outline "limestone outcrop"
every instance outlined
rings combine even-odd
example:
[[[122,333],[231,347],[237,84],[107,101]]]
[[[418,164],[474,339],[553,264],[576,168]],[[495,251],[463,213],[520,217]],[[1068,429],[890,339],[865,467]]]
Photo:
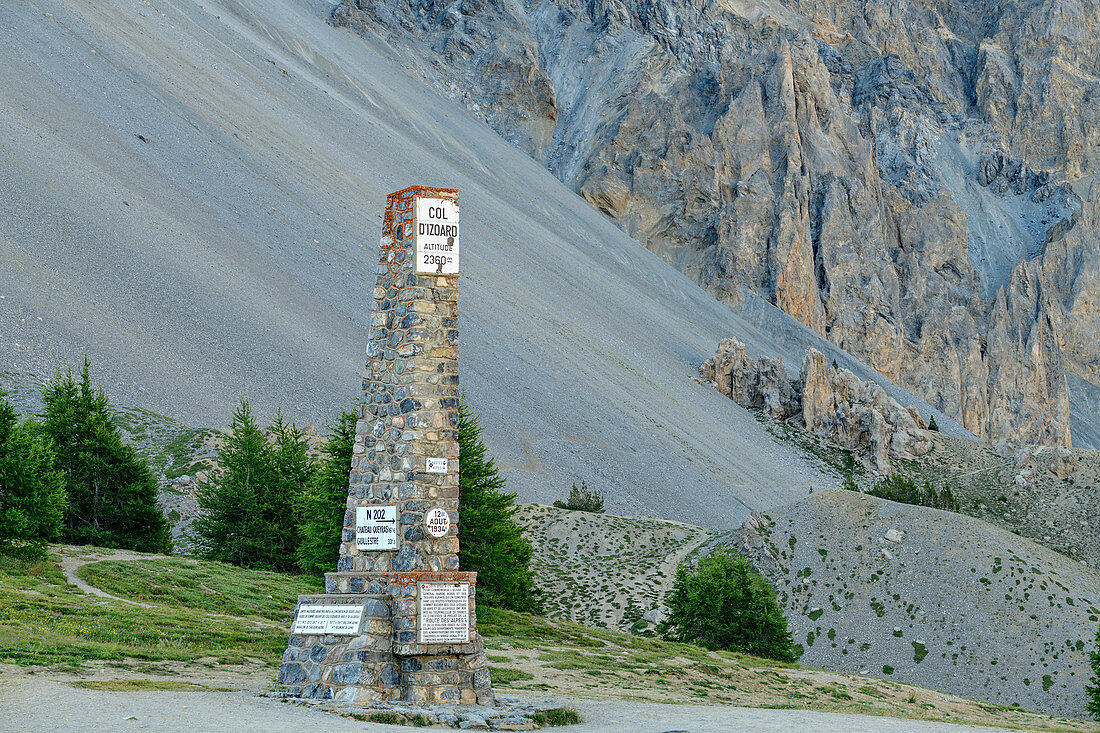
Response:
[[[817,349],[807,348],[799,379],[790,381],[781,362],[763,357],[754,361],[747,356],[745,345],[735,338],[727,338],[720,343],[716,355],[701,365],[700,376],[742,406],[761,409],[772,419],[783,420],[798,416],[806,429],[836,445],[866,453],[874,468],[885,473],[890,470],[892,458],[910,460],[931,450],[932,442],[925,423],[916,410],[903,407],[878,384],[861,380],[849,370],[833,367]]]
[[[933,446],[926,424],[915,409],[904,407],[889,396],[879,384],[862,381],[847,369],[833,367],[819,351],[809,348],[803,362],[800,381],[801,385],[802,420],[806,429],[837,445],[848,448],[866,449],[876,469],[883,472],[890,471],[890,459],[911,460],[930,451]]]
[[[1076,1],[1071,12],[1045,0],[987,3],[890,0],[870,6],[856,2],[715,3],[693,0],[628,3],[618,0],[342,0],[335,23],[382,35],[420,53],[422,72],[635,237],[723,300],[735,301],[746,286],[984,438],[1064,445],[1071,443],[1066,369],[1094,383],[1100,379],[1100,343],[1089,337],[1099,323],[1092,295],[1098,281],[1096,190],[1082,199],[1073,183],[1100,168],[1100,86],[1100,1]]]
[[[717,390],[742,406],[762,409],[772,419],[782,420],[797,414],[802,410],[798,383],[789,380],[781,361],[762,357],[758,361],[747,358],[745,345],[736,338],[728,338],[720,342],[716,355],[701,365],[700,374],[703,379],[713,382]]]

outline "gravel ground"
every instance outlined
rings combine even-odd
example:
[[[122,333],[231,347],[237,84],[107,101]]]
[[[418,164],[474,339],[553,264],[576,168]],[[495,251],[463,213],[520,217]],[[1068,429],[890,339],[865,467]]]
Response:
[[[291,419],[320,425],[357,396],[384,195],[413,183],[458,186],[462,196],[464,239],[461,288],[462,382],[471,405],[481,414],[487,445],[522,500],[551,503],[581,478],[607,495],[609,512],[652,514],[717,528],[738,526],[750,509],[774,506],[839,479],[765,431],[749,414],[692,377],[723,336],[736,335],[755,353],[780,354],[796,369],[809,342],[867,378],[869,372],[771,306],[748,294],[736,310],[723,305],[626,235],[483,124],[407,76],[399,51],[327,25],[331,4],[317,0],[16,0],[0,3],[0,100],[0,185],[0,370],[48,375],[86,354],[113,399],[201,426],[224,427],[238,398],[245,395],[263,417],[280,405]],[[962,430],[937,414],[944,431]]]
[[[0,715],[13,724],[12,732],[64,733],[68,731],[209,731],[285,731],[298,730],[408,732],[408,727],[366,723],[255,695],[250,692],[103,692],[77,688],[58,682],[42,679],[6,679],[0,690]],[[800,711],[585,700],[564,700],[580,712],[585,723],[560,730],[578,733],[657,733],[674,730],[695,733],[727,733],[734,730],[786,732],[799,728],[820,733],[942,733],[993,732],[1001,729],[842,714]]]

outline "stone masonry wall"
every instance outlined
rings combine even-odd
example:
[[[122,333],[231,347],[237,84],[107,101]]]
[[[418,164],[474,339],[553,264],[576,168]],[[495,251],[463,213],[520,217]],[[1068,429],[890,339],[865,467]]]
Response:
[[[364,395],[353,453],[348,503],[338,571],[367,571],[456,570],[458,566],[458,457],[457,428],[458,386],[457,277],[414,274],[411,250],[415,197],[428,196],[457,201],[457,190],[413,186],[390,196],[385,213],[363,387]],[[355,508],[395,503],[398,507],[399,552],[359,552],[355,546]],[[448,535],[439,539],[428,536],[422,528],[423,513],[434,507],[447,509],[452,523]],[[449,465],[446,475],[425,473],[427,457],[446,457]]]
[[[458,386],[457,275],[416,274],[413,264],[415,204],[418,197],[452,201],[457,215],[457,190],[413,186],[388,196],[373,302],[361,407],[350,469],[348,494],[337,572],[326,574],[326,594],[300,596],[294,618],[304,605],[360,604],[365,612],[358,630],[342,629],[343,634],[292,634],[278,676],[284,695],[364,703],[381,700],[423,703],[492,705],[494,700],[483,642],[476,629],[476,573],[459,571]],[[469,641],[464,643],[420,643],[420,584],[468,584]],[[357,508],[396,506],[397,549],[358,550],[356,540]],[[433,538],[425,529],[425,514],[432,509],[443,509],[451,520],[445,535]],[[445,471],[428,473],[428,459],[446,459]]]

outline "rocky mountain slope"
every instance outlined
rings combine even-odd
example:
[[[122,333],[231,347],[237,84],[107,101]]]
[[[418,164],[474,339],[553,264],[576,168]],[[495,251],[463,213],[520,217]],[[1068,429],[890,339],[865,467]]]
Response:
[[[1100,90],[1100,6],[1094,0],[985,2],[898,0],[870,5],[847,0],[826,5],[798,0],[527,0],[507,3],[488,0],[341,0],[334,21],[369,37],[388,39],[420,74],[466,106],[647,246],[726,302],[737,303],[744,285],[982,436],[1036,443],[1097,445],[1087,417],[1071,421],[1075,392],[1100,378],[1094,291],[1100,282],[1099,186],[1089,184],[1100,162],[1097,94]]]
[[[406,74],[403,54],[330,25],[333,5],[315,0],[176,0],[0,3],[0,99],[0,148],[0,370],[47,377],[86,354],[115,403],[156,411],[192,426],[223,427],[242,395],[265,420],[281,405],[288,418],[322,427],[338,408],[358,398],[384,195],[415,182],[459,187],[466,230],[460,300],[461,380],[470,404],[481,415],[487,444],[521,499],[551,504],[580,479],[604,491],[611,511],[655,514],[711,526],[736,527],[752,509],[767,508],[840,480],[694,377],[721,338],[736,335],[752,352],[798,364],[808,344],[866,378],[875,378],[895,399],[927,416],[933,410],[748,291],[737,307],[723,304],[637,243],[478,120]],[[940,427],[965,435],[959,426],[937,412]]]
[[[1082,715],[1089,676],[1088,656],[1100,611],[1100,574],[1032,542],[969,517],[881,500],[854,492],[826,490],[749,520],[731,544],[751,559],[778,587],[796,642],[804,646],[803,663],[932,686],[964,696],[1070,716]]]
[[[927,480],[940,489],[949,485],[960,502],[962,513],[984,520],[1003,529],[1025,537],[1095,569],[1100,569],[1100,461],[1100,450],[1028,446],[1017,448],[1002,443],[997,445],[933,434],[933,450],[914,461],[896,467],[922,485]]]

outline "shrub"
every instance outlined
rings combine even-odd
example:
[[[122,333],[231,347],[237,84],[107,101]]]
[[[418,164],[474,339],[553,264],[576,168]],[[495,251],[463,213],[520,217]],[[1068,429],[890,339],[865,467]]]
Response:
[[[516,494],[504,492],[505,483],[481,439],[479,421],[462,401],[458,408],[459,477],[460,497],[458,534],[460,543],[459,557],[461,568],[478,572],[477,593],[480,602],[517,611],[539,612],[541,599],[533,585],[533,573],[529,566],[533,550],[514,519]]]
[[[661,633],[669,640],[700,644],[712,650],[723,649],[788,662],[796,659],[786,619],[778,605],[774,590],[761,575],[755,572],[744,558],[719,550],[701,559],[697,567],[682,563],[677,571],[673,587],[665,601],[668,611],[667,619],[660,626]]]
[[[232,417],[230,433],[218,451],[219,468],[198,496],[198,503],[207,513],[197,518],[194,525],[198,547],[203,557],[245,567],[286,571],[296,568],[299,498],[312,470],[304,435],[292,424],[287,424],[279,413],[271,426],[272,441],[268,440],[253,418],[249,403],[243,399]]]
[[[1100,720],[1100,628],[1098,628],[1094,649],[1090,655],[1090,662],[1093,673],[1091,684],[1086,689],[1089,698],[1086,704],[1086,710],[1096,718]]]
[[[928,430],[935,431],[939,432],[939,428],[936,422],[934,415],[930,415],[930,418],[928,424]]]
[[[29,421],[19,423],[15,410],[7,400],[5,392],[0,388],[0,548],[14,543],[29,544],[40,553],[46,543],[60,535],[66,501],[65,476],[56,466],[56,456],[51,442],[42,435],[38,426]]]
[[[600,489],[590,489],[583,479],[579,488],[575,482],[572,486],[568,502],[555,501],[553,506],[564,509],[597,513],[604,513],[604,498]]]
[[[124,443],[104,393],[90,384],[89,363],[85,358],[78,383],[69,369],[63,377],[60,371],[43,391],[42,433],[52,441],[56,455],[55,466],[63,473],[69,499],[64,517],[63,540],[77,544],[91,544],[150,552],[170,552],[171,534],[168,524],[157,503],[158,487],[155,476],[133,447]]]
[[[560,707],[546,711],[546,724],[554,727],[574,725],[583,722],[581,717],[577,711],[570,707]]]
[[[915,481],[900,474],[894,473],[879,480],[867,493],[877,497],[897,502],[940,509],[955,512],[959,512],[959,503],[952,493],[949,485],[945,485],[939,493],[930,482],[926,481],[923,486],[918,486]]]
[[[298,564],[302,572],[319,574],[335,570],[338,560],[347,504],[350,467],[358,415],[350,409],[345,409],[337,417],[335,423],[329,426],[330,435],[321,448],[322,457],[316,466],[312,477],[301,496],[299,504],[299,544],[297,552]]]

